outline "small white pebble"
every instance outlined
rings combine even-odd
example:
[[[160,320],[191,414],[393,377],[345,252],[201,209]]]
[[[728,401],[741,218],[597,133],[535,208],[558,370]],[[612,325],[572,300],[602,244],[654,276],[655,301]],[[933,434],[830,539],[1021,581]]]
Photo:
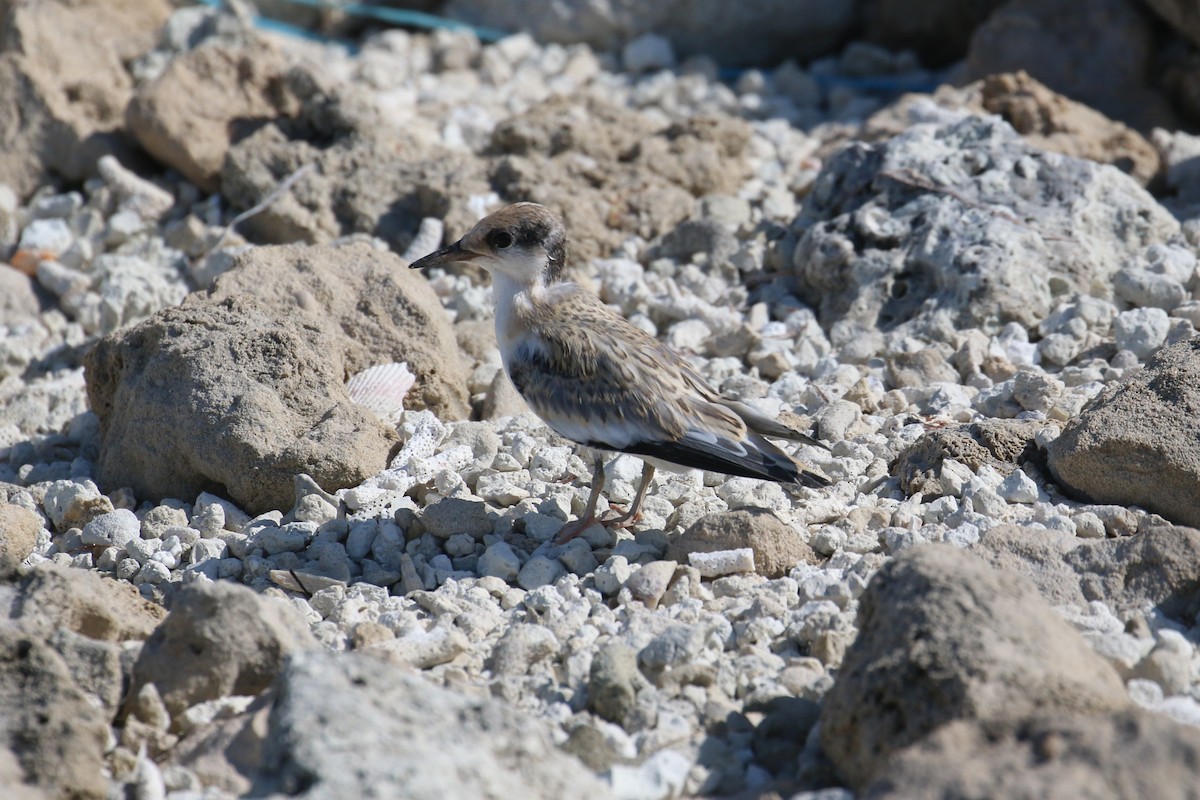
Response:
[[[741,548],[737,549],[709,552],[693,552],[688,554],[689,563],[698,569],[702,577],[710,578],[737,573],[754,571],[754,551],[750,548]]]

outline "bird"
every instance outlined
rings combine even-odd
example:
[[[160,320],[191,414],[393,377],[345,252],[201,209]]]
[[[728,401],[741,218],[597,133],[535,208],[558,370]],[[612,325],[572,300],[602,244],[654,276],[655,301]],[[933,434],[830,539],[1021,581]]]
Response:
[[[557,434],[594,452],[592,484],[583,516],[563,527],[554,541],[564,543],[598,521],[595,510],[604,487],[604,453],[628,453],[645,462],[633,503],[621,517],[601,521],[607,527],[624,527],[634,523],[657,468],[678,472],[697,469],[810,487],[831,486],[830,478],[792,458],[765,437],[785,439],[829,449],[826,445],[769,417],[742,402],[721,397],[684,357],[642,330],[567,275],[568,240],[563,219],[542,204],[523,202],[503,207],[480,220],[461,239],[409,264],[413,270],[464,261],[489,271],[493,284],[496,335],[504,368],[516,389],[538,416]]]

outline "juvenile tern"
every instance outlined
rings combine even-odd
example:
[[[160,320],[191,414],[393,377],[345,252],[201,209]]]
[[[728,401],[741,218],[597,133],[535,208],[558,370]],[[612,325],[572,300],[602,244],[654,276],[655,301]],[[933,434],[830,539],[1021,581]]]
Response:
[[[410,264],[415,269],[457,262],[475,263],[491,273],[496,307],[496,333],[505,371],[530,407],[559,435],[596,451],[591,489],[584,516],[563,528],[556,541],[567,541],[596,521],[596,507],[604,486],[603,451],[634,454],[645,462],[641,481],[629,511],[603,524],[620,527],[634,521],[657,467],[673,471],[696,469],[812,487],[830,486],[831,479],[796,461],[764,437],[775,437],[828,448],[806,435],[785,426],[745,404],[721,397],[684,358],[621,316],[587,290],[566,278],[567,236],[562,219],[542,205],[526,202],[508,206],[485,217],[458,241]]]

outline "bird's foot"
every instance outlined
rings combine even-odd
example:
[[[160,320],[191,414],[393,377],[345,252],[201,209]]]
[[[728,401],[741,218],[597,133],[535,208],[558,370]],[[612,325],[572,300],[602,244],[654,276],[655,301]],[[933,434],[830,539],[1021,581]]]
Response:
[[[641,519],[642,515],[640,510],[635,513],[626,513],[613,517],[599,520],[604,527],[611,530],[618,530],[632,527],[637,522]]]
[[[598,521],[594,515],[589,515],[582,518],[566,523],[560,530],[553,540],[554,544],[563,544],[579,536],[589,527]]]

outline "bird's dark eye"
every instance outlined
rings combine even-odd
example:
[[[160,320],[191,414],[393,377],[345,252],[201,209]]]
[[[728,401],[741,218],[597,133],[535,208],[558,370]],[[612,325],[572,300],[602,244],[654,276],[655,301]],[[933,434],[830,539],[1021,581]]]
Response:
[[[500,250],[509,248],[513,244],[514,239],[511,233],[505,230],[496,230],[488,234],[487,240],[489,245],[494,249]]]

